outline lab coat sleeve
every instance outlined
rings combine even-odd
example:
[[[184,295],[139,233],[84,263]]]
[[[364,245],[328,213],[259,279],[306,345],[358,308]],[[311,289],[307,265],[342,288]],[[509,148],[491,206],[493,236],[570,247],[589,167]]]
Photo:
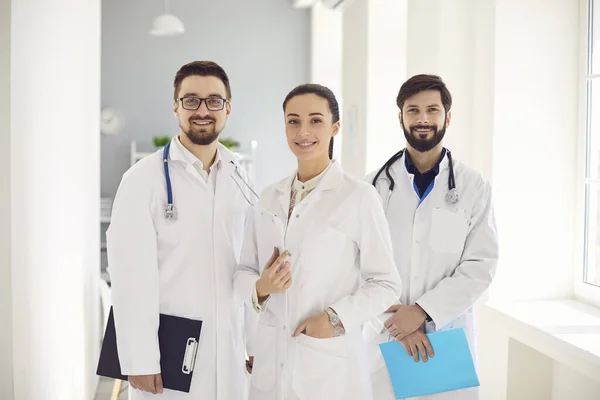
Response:
[[[392,313],[383,313],[373,318],[366,324],[364,329],[370,328],[378,334],[380,334],[386,331],[384,324],[391,317]],[[385,211],[386,205],[383,198],[384,194],[382,193],[384,189],[387,194],[389,190],[380,179],[375,187],[379,195],[379,203],[383,206]],[[375,176],[379,170],[377,169],[368,174],[364,179],[369,185],[373,185],[373,180]],[[400,298],[397,298],[393,305],[402,305]]]
[[[425,293],[416,303],[427,312],[434,322],[437,330],[442,328],[473,306],[478,299],[491,284],[495,271],[499,254],[497,232],[491,197],[491,186],[483,180],[476,192],[477,194],[461,260],[453,274],[443,279],[431,290]]]
[[[150,209],[151,196],[149,187],[136,176],[125,174],[115,197],[110,227],[107,231],[107,253],[111,280],[113,309],[121,370],[124,375],[147,375],[160,373],[160,352],[158,342],[159,310],[159,279],[157,255],[157,236]]]
[[[385,311],[399,299],[402,287],[399,275],[394,260],[390,231],[376,190],[372,187],[368,187],[363,194],[358,213],[358,242],[360,262],[360,270],[363,283],[353,295],[346,296],[330,306],[338,315],[346,330],[360,329],[366,322],[374,318]]]
[[[254,334],[258,318],[258,314],[253,306],[252,296],[255,291],[256,282],[259,278],[259,266],[255,228],[254,209],[250,208],[247,214],[246,219],[245,233],[240,258],[240,262],[234,274],[233,282],[235,294],[244,301],[246,316],[246,343],[248,355],[253,356],[254,346]]]
[[[256,340],[255,336],[257,328],[259,313],[258,315],[254,309],[246,303],[244,303],[244,314],[245,330],[246,348],[246,352],[248,356],[254,356],[254,341]]]

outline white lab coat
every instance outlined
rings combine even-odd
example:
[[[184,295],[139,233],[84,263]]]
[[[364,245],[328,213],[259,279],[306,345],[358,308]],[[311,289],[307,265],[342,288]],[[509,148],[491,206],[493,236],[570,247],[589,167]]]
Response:
[[[337,163],[333,162],[316,187],[293,211],[288,223],[288,210],[293,176],[269,187],[263,192],[258,206],[249,214],[240,266],[235,276],[234,284],[237,294],[251,304],[256,281],[275,248],[291,251],[292,286],[285,293],[272,295],[261,312],[253,348],[254,364],[251,380],[250,400],[366,400],[371,399],[371,394],[364,342],[361,334],[364,323],[388,308],[400,296],[401,284],[394,263],[389,231],[380,200],[374,188],[345,173]],[[347,335],[326,339],[316,339],[302,334],[294,339],[293,334],[299,323],[331,306],[336,311],[345,327]]]
[[[141,160],[125,173],[115,198],[111,224],[107,232],[108,261],[112,285],[112,295],[119,354],[122,371],[124,375],[144,375],[160,373],[160,358],[157,336],[159,313],[203,320],[190,394],[165,389],[160,398],[167,400],[247,400],[248,387],[245,368],[244,308],[243,301],[234,295],[232,280],[234,271],[239,261],[244,231],[245,218],[249,205],[242,191],[252,200],[251,196],[241,179],[247,180],[246,173],[235,163],[233,154],[220,144],[221,163],[217,172],[215,192],[211,189],[175,143],[173,138],[169,156],[169,166],[174,204],[178,211],[178,220],[166,220],[165,215],[167,196],[161,150]],[[133,400],[152,398],[152,394],[133,389]],[[236,167],[243,178],[235,172]]]
[[[407,173],[404,156],[389,169],[396,186],[390,196],[389,183],[384,171],[379,177],[376,187],[382,198],[393,241],[395,261],[404,285],[404,290],[397,304],[411,305],[418,303],[433,320],[425,325],[428,332],[457,328],[464,328],[474,360],[477,365],[473,305],[490,285],[495,272],[498,256],[498,240],[491,198],[490,186],[479,173],[453,158],[456,187],[460,196],[459,202],[452,204],[446,202],[445,197],[448,190],[449,165],[447,156],[441,161],[439,174],[435,179],[433,189],[421,203],[413,183],[414,175]],[[390,380],[377,344],[394,339],[383,329],[383,322],[392,315],[386,314],[365,326],[364,336],[370,344],[370,358],[375,399],[380,400],[395,400]],[[424,397],[418,399],[457,400],[478,399],[478,387]],[[365,178],[371,184],[376,171]]]

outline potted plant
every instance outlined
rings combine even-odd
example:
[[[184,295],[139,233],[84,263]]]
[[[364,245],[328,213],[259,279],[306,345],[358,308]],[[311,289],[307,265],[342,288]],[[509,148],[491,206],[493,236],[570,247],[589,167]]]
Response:
[[[240,144],[239,142],[231,138],[221,138],[223,139],[219,139],[219,142],[231,151],[235,151],[239,148]]]
[[[153,137],[153,143],[156,149],[159,150],[163,148],[170,142],[171,138],[172,137],[166,136],[157,136]]]

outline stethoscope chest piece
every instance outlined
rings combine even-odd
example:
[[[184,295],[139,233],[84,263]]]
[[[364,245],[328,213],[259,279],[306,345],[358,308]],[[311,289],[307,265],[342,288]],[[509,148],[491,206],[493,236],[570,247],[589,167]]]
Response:
[[[168,204],[165,209],[165,218],[168,219],[177,220],[178,216],[177,210],[175,206],[172,204]]]
[[[457,203],[460,197],[458,192],[456,188],[451,188],[446,194],[445,198],[448,203],[453,204]]]

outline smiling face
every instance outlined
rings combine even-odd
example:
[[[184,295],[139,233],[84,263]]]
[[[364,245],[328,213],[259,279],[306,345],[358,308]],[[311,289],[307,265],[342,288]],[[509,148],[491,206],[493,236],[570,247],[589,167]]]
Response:
[[[223,104],[223,100],[227,98],[227,93],[225,85],[222,80],[214,76],[208,76],[192,75],[187,77],[181,82],[181,86],[174,104],[174,113],[179,120],[179,125],[182,133],[186,135],[192,143],[199,145],[207,145],[212,143],[216,140],[223,129],[230,113],[231,109],[229,101]],[[198,99],[208,99],[202,100],[198,109],[193,110],[197,105]],[[224,107],[220,110],[217,110],[220,103]]]
[[[286,134],[288,145],[299,161],[320,160],[329,160],[329,144],[333,137],[338,133],[340,125],[339,121],[333,123],[333,116],[327,100],[315,94],[303,94],[292,97],[287,103],[285,108],[286,130]]]
[[[407,141],[409,145],[417,151],[422,152],[426,152],[431,150],[440,144],[450,123],[450,112],[446,113],[442,101],[440,92],[437,90],[426,90],[415,94],[407,98],[399,115],[400,123]]]

